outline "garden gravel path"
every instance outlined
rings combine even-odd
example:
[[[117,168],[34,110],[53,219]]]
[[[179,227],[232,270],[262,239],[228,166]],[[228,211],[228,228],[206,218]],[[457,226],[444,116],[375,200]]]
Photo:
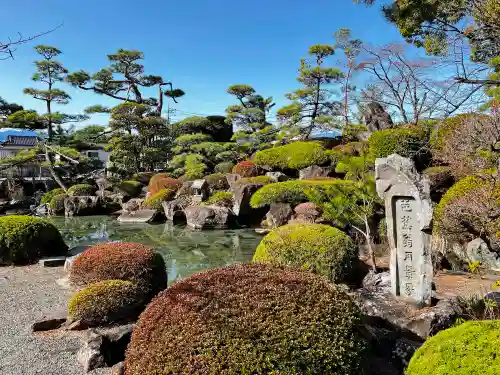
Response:
[[[55,282],[66,275],[62,267],[52,268],[43,268],[37,265],[22,267],[0,267],[0,375],[32,375],[36,374],[51,375],[75,375],[84,374],[83,369],[77,361],[76,355],[81,345],[81,333],[56,331],[41,333],[33,333],[30,326],[36,321],[65,310],[71,291],[61,287]],[[91,373],[91,375],[108,375],[110,371],[106,369],[100,369]]]

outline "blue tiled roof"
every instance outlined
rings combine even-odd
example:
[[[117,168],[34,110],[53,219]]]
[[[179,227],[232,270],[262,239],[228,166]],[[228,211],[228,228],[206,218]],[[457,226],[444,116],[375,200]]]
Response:
[[[5,141],[8,137],[9,136],[25,136],[32,137],[37,136],[37,133],[33,131],[18,129],[4,128],[0,128],[0,142],[1,142]]]

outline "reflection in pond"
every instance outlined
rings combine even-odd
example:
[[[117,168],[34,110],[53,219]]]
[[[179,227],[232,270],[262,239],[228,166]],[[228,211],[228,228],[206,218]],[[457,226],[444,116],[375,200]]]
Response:
[[[102,216],[68,218],[58,217],[50,219],[60,230],[68,246],[86,245],[100,242],[115,241],[138,242],[151,247],[163,255],[167,264],[170,282],[203,270],[238,263],[247,262],[251,260],[254,251],[262,238],[251,229],[231,230],[193,231],[183,227],[178,227],[168,223],[157,225],[120,223],[110,217]]]

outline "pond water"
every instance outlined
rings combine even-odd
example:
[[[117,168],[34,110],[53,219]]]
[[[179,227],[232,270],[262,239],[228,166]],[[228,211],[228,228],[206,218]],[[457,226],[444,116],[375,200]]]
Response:
[[[117,222],[114,218],[106,216],[73,217],[72,218],[56,217],[50,219],[61,232],[65,241],[69,247],[113,241],[137,242],[151,247],[163,255],[168,269],[169,283],[204,270],[239,263],[249,262],[262,237],[250,229],[228,230],[194,231],[168,223],[156,225],[142,224],[126,224]]]

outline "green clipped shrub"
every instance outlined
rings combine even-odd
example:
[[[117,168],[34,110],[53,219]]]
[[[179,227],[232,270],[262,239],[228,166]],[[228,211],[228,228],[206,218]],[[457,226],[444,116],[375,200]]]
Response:
[[[268,375],[272,374],[289,375],[307,374],[312,375],[360,375],[365,345],[360,335],[361,320],[358,308],[341,288],[311,273],[290,269],[273,268],[267,265],[246,264],[208,270],[183,279],[171,286],[152,301],[140,317],[127,350],[125,361],[125,375],[163,374],[204,375],[228,375],[241,374]]]
[[[196,154],[188,154],[186,157],[184,174],[181,178],[185,181],[190,181],[203,178],[204,175],[207,168],[207,165],[203,162],[204,158],[200,155]]]
[[[295,205],[306,201],[307,197],[305,192],[313,187],[319,187],[334,184],[348,184],[353,182],[337,179],[331,179],[329,180],[296,180],[273,183],[262,187],[253,194],[250,201],[250,205],[254,208],[258,208],[275,203],[288,203]]]
[[[86,184],[78,184],[73,186],[72,186],[68,189],[67,194],[70,196],[91,196],[96,194],[97,188],[98,187]]]
[[[64,189],[60,188],[56,188],[47,192],[42,196],[40,204],[50,204],[51,201],[54,196],[62,194],[66,194],[65,193]]]
[[[222,173],[216,173],[205,176],[204,178],[207,182],[211,191],[217,191],[226,190],[229,188],[229,184],[226,175]]]
[[[42,219],[26,216],[13,216],[0,217],[0,265],[12,265],[25,264],[34,262],[43,257],[62,255],[66,254],[68,248],[65,243],[60,233],[54,225],[47,221]]]
[[[173,199],[175,195],[175,191],[168,189],[162,189],[157,193],[152,195],[145,199],[143,206],[145,208],[155,210],[162,210],[162,202],[171,200]]]
[[[500,338],[500,321],[472,321],[464,323],[456,327],[445,330],[430,338],[414,353],[405,375],[495,375],[500,374],[500,360],[499,356]]]
[[[278,266],[290,266],[307,270],[327,278],[332,281],[337,282],[345,280],[351,273],[354,263],[357,258],[355,245],[349,236],[337,229],[323,224],[308,224],[292,223],[278,228],[269,233],[261,242],[257,248],[253,258],[253,262],[270,264]]]
[[[218,191],[220,192],[217,192],[213,195],[205,202],[204,201],[204,205],[212,205],[226,207],[231,207],[233,203],[233,194],[230,192]]]
[[[498,240],[500,228],[500,185],[492,180],[474,176],[469,176],[460,180],[445,193],[434,211],[434,218],[435,230],[453,242],[465,243],[479,236],[485,240]]]
[[[115,189],[119,192],[125,196],[127,196],[133,198],[137,198],[141,194],[143,185],[139,182],[134,180],[130,180],[128,181],[123,181],[115,185]]]
[[[143,185],[148,185],[151,179],[155,174],[155,172],[141,172],[134,174],[132,178],[135,181],[139,182]]]
[[[257,177],[253,177],[241,178],[233,182],[237,185],[240,184],[256,184],[267,185],[273,182],[273,180],[268,176],[255,176]]]
[[[67,197],[67,195],[63,193],[63,194],[54,195],[50,202],[49,206],[53,213],[56,214],[60,214],[65,212],[65,206],[64,202]]]
[[[228,174],[226,173],[231,173],[235,164],[232,162],[222,162],[218,164],[217,164],[214,169],[214,172],[219,173]]]
[[[302,169],[314,165],[319,165],[323,164],[328,160],[328,156],[325,152],[326,150],[319,143],[313,142],[294,142],[289,144],[257,152],[253,160],[256,165],[264,167],[265,166],[275,169]]]
[[[248,161],[244,161],[240,162],[233,167],[232,173],[240,175],[242,177],[253,177],[257,175],[257,169],[255,165],[251,160],[246,160]]]
[[[139,289],[135,284],[129,281],[117,280],[104,280],[90,285],[73,295],[68,304],[68,316],[74,321],[78,320],[90,327],[104,325],[118,322],[123,323],[129,322],[135,320],[139,315],[144,305],[144,297]]]
[[[105,280],[120,280],[129,281],[135,284],[147,295],[151,297],[167,287],[167,274],[163,258],[158,254],[154,252],[150,248],[138,243],[116,242],[104,243],[92,246],[77,257],[71,267],[70,272],[70,281],[78,287],[87,286],[90,284]]]
[[[427,146],[428,140],[428,134],[420,127],[400,127],[377,131],[371,134],[368,141],[371,155],[375,158],[383,158],[395,153],[405,157],[412,157],[423,150]]]

